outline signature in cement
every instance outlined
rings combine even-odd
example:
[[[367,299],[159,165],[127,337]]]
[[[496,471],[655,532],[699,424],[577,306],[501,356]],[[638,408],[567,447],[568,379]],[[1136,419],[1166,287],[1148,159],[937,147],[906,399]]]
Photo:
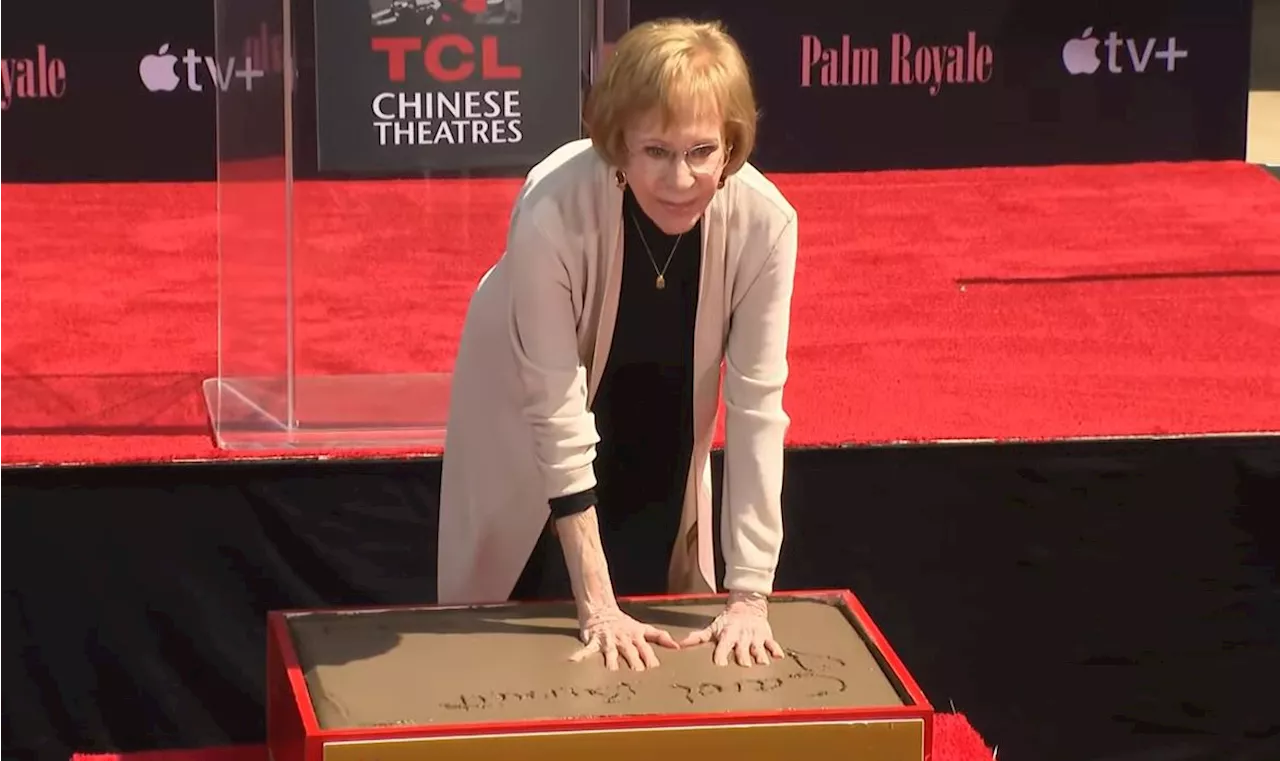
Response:
[[[789,662],[795,666],[789,673],[773,676],[746,677],[734,680],[706,681],[696,684],[673,683],[666,687],[680,693],[680,697],[692,705],[701,700],[725,696],[769,693],[787,686],[801,685],[811,690],[806,696],[811,699],[842,693],[848,688],[845,680],[830,672],[845,667],[847,662],[832,656],[788,650]],[[461,694],[456,699],[439,704],[444,710],[469,712],[491,710],[517,705],[557,701],[588,701],[606,706],[624,704],[640,696],[641,684],[622,681],[611,685],[592,687],[558,687],[521,690],[498,690],[481,693]]]
[[[827,671],[847,666],[844,660],[831,656],[787,650],[788,657],[799,669],[783,675],[760,678],[744,678],[728,682],[702,682],[696,685],[675,683],[670,687],[682,693],[681,697],[691,704],[697,703],[700,699],[710,699],[721,696],[758,694],[771,692],[788,685],[803,684],[810,685],[814,691],[808,693],[807,698],[820,698],[847,691],[847,681]]]
[[[626,681],[601,687],[559,687],[509,691],[495,691],[460,695],[456,700],[441,703],[442,708],[453,711],[477,711],[527,703],[564,700],[587,700],[607,705],[614,705],[626,702],[637,696],[636,686]]]

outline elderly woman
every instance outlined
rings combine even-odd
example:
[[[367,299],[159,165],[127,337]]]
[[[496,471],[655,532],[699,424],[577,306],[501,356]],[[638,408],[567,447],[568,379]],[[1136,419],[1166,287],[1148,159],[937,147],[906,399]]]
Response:
[[[634,670],[658,666],[653,644],[674,648],[713,642],[715,663],[764,664],[784,654],[771,632],[767,606],[783,535],[780,503],[786,416],[782,404],[797,237],[796,213],[773,184],[747,163],[756,135],[756,107],[746,63],[736,43],[717,24],[671,20],[641,24],[621,38],[583,110],[589,138],[562,146],[530,171],[514,206],[504,255],[482,280],[469,307],[455,368],[441,494],[438,601],[443,604],[572,598],[576,602],[584,645],[573,660],[599,655],[612,670],[621,658]],[[721,535],[727,605],[709,626],[676,643],[670,635],[621,611],[618,596],[715,591],[712,533],[710,457],[722,384],[726,413],[726,446]]]

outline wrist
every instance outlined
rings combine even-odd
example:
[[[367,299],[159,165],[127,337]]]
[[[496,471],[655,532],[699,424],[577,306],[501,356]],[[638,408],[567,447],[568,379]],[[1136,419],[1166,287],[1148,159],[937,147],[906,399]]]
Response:
[[[586,594],[575,597],[577,615],[582,622],[620,609],[611,589],[606,589],[594,594]]]
[[[726,608],[737,610],[749,611],[767,614],[768,602],[768,596],[762,593],[737,590],[731,590],[726,601]]]

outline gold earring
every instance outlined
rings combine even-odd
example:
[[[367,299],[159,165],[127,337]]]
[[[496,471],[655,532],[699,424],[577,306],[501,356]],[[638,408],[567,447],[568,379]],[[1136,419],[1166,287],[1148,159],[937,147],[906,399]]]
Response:
[[[619,189],[625,188],[626,184],[626,176],[624,172],[620,169],[615,171],[615,177],[617,185]]]
[[[717,189],[723,189],[725,185],[726,181],[726,177],[722,174],[717,184]]]

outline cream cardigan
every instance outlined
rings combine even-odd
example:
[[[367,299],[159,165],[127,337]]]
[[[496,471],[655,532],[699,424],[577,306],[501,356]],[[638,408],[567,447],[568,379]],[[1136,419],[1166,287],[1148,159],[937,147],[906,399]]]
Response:
[[[443,463],[439,528],[438,603],[467,604],[501,601],[508,597],[549,517],[548,499],[594,487],[593,461],[598,437],[590,408],[607,360],[617,309],[622,268],[622,195],[614,173],[586,139],[560,147],[530,171],[511,215],[505,254],[483,278],[470,303],[454,369]],[[726,564],[724,589],[770,593],[783,537],[781,509],[784,434],[789,423],[783,404],[790,308],[797,251],[797,215],[776,187],[747,164],[716,193],[704,216],[701,280],[695,331],[693,409],[695,438],[680,534],[671,557],[671,592],[707,592],[716,589],[712,545],[710,454],[722,384],[726,412],[725,470],[721,538]]]

